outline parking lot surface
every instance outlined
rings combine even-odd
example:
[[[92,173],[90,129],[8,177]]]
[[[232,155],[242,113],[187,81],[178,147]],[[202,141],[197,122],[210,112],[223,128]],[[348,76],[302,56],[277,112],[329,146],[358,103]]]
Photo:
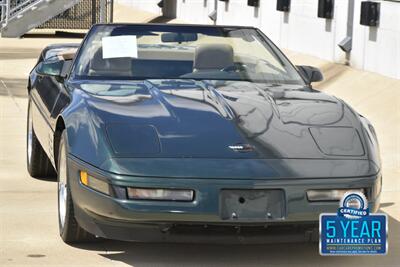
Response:
[[[27,106],[26,83],[27,76],[42,48],[48,44],[58,42],[79,42],[79,39],[33,38],[19,39],[0,39],[0,266],[195,266],[367,266],[400,266],[400,260],[400,149],[400,81],[374,74],[355,70],[345,66],[330,63],[306,56],[288,52],[289,57],[297,63],[321,67],[327,79],[316,87],[333,94],[349,102],[356,110],[370,119],[376,128],[381,145],[384,179],[381,210],[389,215],[389,252],[387,256],[339,257],[320,257],[318,251],[318,244],[302,243],[258,245],[172,244],[133,243],[113,241],[103,241],[99,243],[74,246],[65,245],[58,236],[56,182],[31,178],[26,171],[25,146],[26,110]]]

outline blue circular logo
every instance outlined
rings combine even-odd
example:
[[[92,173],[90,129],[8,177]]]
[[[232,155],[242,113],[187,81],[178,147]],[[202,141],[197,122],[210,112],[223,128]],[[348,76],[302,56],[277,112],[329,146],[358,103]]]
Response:
[[[338,216],[343,216],[349,219],[356,219],[360,218],[369,214],[368,207],[368,202],[365,196],[362,192],[354,191],[350,191],[346,193],[345,193],[343,197],[340,202],[340,206],[338,212]]]

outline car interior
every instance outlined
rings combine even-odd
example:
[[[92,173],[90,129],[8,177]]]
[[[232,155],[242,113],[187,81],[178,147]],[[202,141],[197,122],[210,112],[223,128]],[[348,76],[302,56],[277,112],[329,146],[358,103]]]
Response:
[[[209,74],[215,72],[219,72],[234,66],[234,58],[233,49],[230,45],[224,44],[203,44],[194,49],[177,50],[173,51],[160,48],[139,48],[139,58],[103,58],[101,46],[95,53],[89,65],[89,75],[94,76],[107,76],[148,77],[150,73],[152,77],[179,77],[187,75],[200,76],[204,73]]]

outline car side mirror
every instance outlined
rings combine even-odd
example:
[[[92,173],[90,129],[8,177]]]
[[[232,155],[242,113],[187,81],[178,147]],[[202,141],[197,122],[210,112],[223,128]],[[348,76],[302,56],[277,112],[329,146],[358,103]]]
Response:
[[[298,69],[300,73],[308,84],[310,84],[314,82],[319,82],[323,80],[324,79],[323,76],[322,72],[317,68],[310,66],[297,66]]]
[[[55,61],[47,62],[42,62],[37,66],[36,71],[38,74],[43,75],[56,77],[57,80],[61,80],[64,78],[62,74],[65,61],[63,60],[59,60]]]

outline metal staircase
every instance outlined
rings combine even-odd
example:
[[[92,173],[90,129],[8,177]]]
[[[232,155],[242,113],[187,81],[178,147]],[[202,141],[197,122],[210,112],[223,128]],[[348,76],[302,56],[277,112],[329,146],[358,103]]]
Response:
[[[19,37],[31,30],[77,4],[81,0],[0,0],[0,25],[1,37]]]

